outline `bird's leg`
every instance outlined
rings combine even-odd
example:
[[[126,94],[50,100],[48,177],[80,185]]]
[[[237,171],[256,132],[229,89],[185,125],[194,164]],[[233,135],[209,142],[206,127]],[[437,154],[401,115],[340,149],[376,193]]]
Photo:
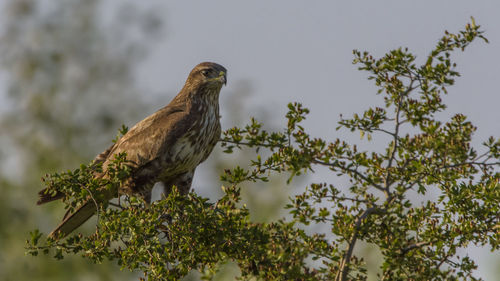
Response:
[[[189,171],[170,178],[166,180],[163,180],[162,182],[164,186],[164,191],[162,195],[167,196],[171,193],[172,187],[173,186],[175,185],[178,189],[179,193],[183,195],[187,195],[191,187],[192,182],[194,175],[194,170],[195,172],[194,168],[192,171]]]
[[[148,207],[151,203],[152,191],[152,187],[151,189],[143,194],[141,194],[141,196],[145,202],[145,206]]]
[[[164,186],[164,190],[161,196],[164,198],[170,194],[174,185],[178,188],[179,193],[183,195],[187,195],[191,186],[194,174],[194,170],[181,174],[171,178],[162,180]],[[165,214],[161,216],[168,224],[172,224],[172,218],[169,214]],[[167,238],[170,237],[168,232],[168,228],[166,226],[162,230]]]

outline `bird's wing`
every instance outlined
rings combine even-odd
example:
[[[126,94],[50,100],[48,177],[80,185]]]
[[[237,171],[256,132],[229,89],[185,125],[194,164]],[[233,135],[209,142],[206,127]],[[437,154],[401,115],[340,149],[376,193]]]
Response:
[[[178,138],[180,133],[186,130],[186,122],[182,122],[188,115],[185,105],[169,105],[161,109],[138,123],[132,128],[120,139],[111,147],[104,166],[114,159],[114,155],[124,152],[127,152],[127,160],[131,161],[135,167],[143,167],[149,162],[156,159]]]
[[[98,155],[94,161],[103,161],[105,165],[115,157],[112,156],[122,152],[127,152],[127,159],[133,162],[138,168],[146,165],[157,158],[165,147],[175,140],[177,134],[183,130],[183,119],[188,115],[182,106],[167,106],[148,117],[137,124],[112,146],[102,153]],[[89,200],[72,213],[67,213],[61,223],[49,236],[56,239],[60,239],[66,236],[90,218],[97,210],[95,202]],[[108,194],[109,200],[113,197]]]
[[[114,148],[116,144],[117,143],[114,143],[104,151],[96,156],[93,161],[95,163],[103,163],[108,157],[110,153]]]

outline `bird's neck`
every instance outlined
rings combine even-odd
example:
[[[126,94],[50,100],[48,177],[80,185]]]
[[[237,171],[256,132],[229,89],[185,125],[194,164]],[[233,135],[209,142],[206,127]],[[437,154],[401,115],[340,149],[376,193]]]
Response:
[[[191,102],[191,107],[196,110],[212,110],[216,109],[218,112],[219,104],[219,99],[220,87],[208,87],[204,89],[199,89],[190,93],[190,97],[187,99]]]

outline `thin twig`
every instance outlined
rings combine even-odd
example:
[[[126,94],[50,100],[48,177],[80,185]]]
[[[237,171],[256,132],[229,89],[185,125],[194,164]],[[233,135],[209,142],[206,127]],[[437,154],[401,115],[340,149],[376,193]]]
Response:
[[[355,202],[364,203],[369,203],[370,201],[365,199],[353,198],[341,196],[329,196],[332,200],[335,199],[343,201],[343,200]]]
[[[458,163],[454,164],[444,165],[443,166],[438,168],[439,169],[453,168],[468,165],[487,166],[493,166],[500,165],[500,162],[493,162],[489,163],[481,162],[477,162],[471,161],[473,162],[466,162]]]
[[[275,145],[267,143],[263,143],[255,144],[247,142],[240,142],[232,141],[225,139],[219,139],[219,142],[224,142],[233,144],[237,145],[241,145],[251,147],[257,146],[258,147],[278,148],[282,148],[285,146],[279,145]]]
[[[316,164],[337,168],[345,172],[350,172],[354,174],[358,177],[365,181],[377,189],[383,191],[385,190],[385,188],[378,184],[373,182],[373,181],[368,178],[358,171],[353,169],[351,169],[333,164],[334,163],[330,163],[315,159],[311,161]]]
[[[385,133],[394,137],[398,137],[392,132],[388,131],[384,129],[378,128],[372,129],[374,131],[379,131]]]
[[[423,247],[428,245],[432,243],[428,241],[422,241],[414,244],[412,244],[406,247],[401,250],[401,255],[404,255],[408,252],[414,249]]]

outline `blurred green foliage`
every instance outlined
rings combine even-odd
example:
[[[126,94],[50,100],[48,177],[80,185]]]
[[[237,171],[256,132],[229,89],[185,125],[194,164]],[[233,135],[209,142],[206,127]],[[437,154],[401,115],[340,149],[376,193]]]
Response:
[[[0,135],[0,183],[2,194],[0,201],[0,258],[0,280],[122,280],[135,277],[135,273],[121,272],[114,266],[97,266],[77,257],[68,259],[61,263],[43,257],[35,258],[24,255],[25,240],[22,236],[36,225],[46,231],[60,219],[62,209],[55,213],[53,206],[42,207],[36,206],[36,192],[41,188],[40,177],[48,172],[75,167],[92,158],[101,148],[105,147],[119,125],[141,117],[147,105],[142,102],[132,78],[134,69],[148,51],[151,37],[160,36],[161,22],[155,16],[132,6],[119,5],[116,12],[104,21],[101,14],[103,1],[86,1],[68,0],[55,2],[27,0],[15,0],[4,3],[1,20],[2,26],[0,38],[0,62],[6,90],[2,95],[2,101],[6,103],[2,107],[0,129],[7,134]],[[140,28],[141,38],[131,38],[125,35],[132,28]]]

